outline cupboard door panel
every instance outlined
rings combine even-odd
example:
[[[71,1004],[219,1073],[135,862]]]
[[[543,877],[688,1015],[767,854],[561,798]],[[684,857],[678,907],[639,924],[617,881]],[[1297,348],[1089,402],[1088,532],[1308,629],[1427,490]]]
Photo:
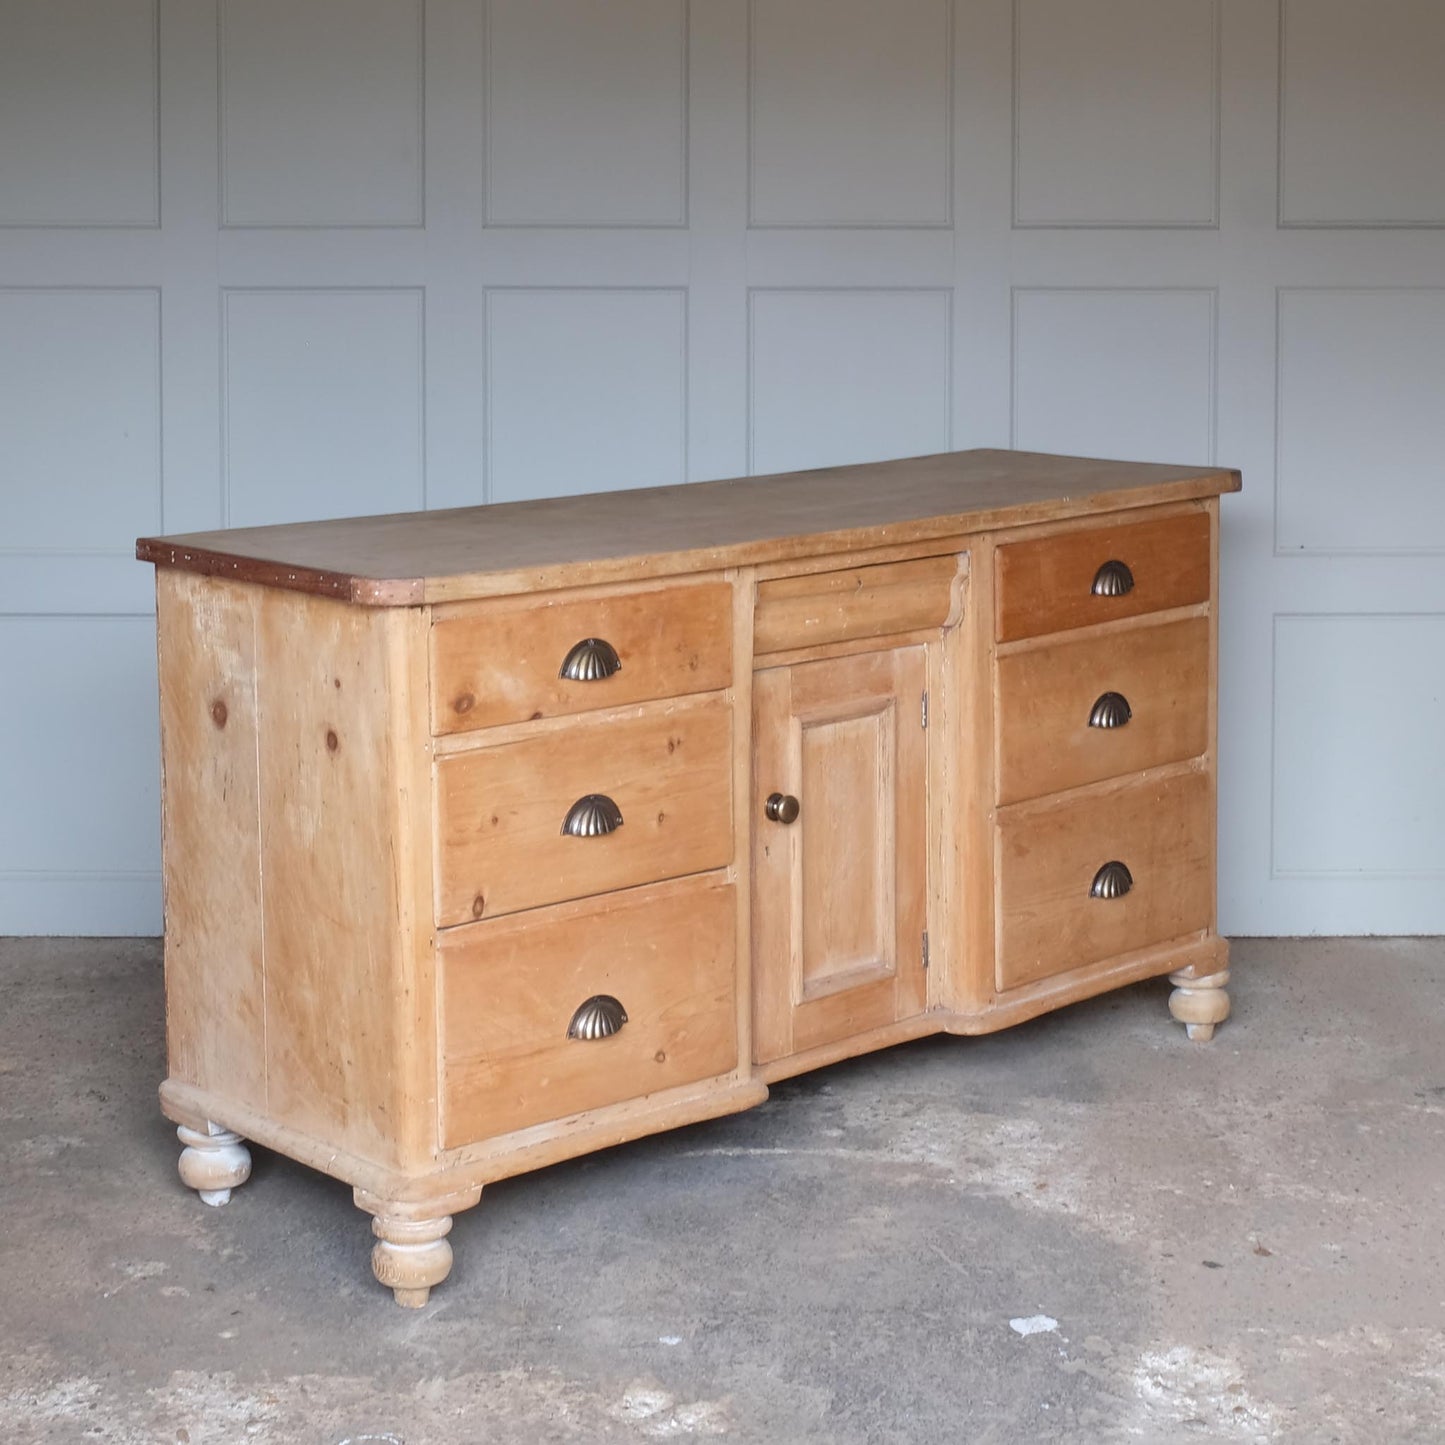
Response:
[[[926,1005],[921,941],[926,917],[926,734],[922,726],[921,701],[926,679],[926,648],[919,646],[760,671],[754,689],[754,1054],[761,1064],[916,1014]],[[769,817],[765,801],[774,793],[798,800],[797,817],[789,824]]]
[[[805,999],[831,991],[839,980],[877,967],[877,961],[888,957],[890,928],[886,924],[894,902],[891,857],[892,820],[886,796],[894,741],[895,710],[891,699],[879,703],[877,711],[836,719],[824,719],[800,729],[802,796],[807,797],[810,816],[816,812],[822,826],[802,834],[802,992]],[[864,814],[860,804],[874,805]]]

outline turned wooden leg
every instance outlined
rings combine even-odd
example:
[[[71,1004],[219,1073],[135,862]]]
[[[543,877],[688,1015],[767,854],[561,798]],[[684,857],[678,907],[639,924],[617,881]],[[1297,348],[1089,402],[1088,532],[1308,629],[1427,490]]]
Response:
[[[428,1302],[431,1288],[444,1280],[451,1271],[453,1251],[446,1237],[452,1226],[452,1217],[447,1214],[434,1219],[412,1220],[386,1215],[375,1215],[372,1222],[372,1229],[377,1238],[371,1257],[373,1273],[380,1283],[391,1288],[398,1305],[418,1309]]]
[[[251,1173],[252,1163],[249,1151],[238,1134],[208,1120],[204,1131],[181,1125],[176,1132],[184,1146],[178,1162],[178,1172],[183,1183],[198,1192],[203,1203],[215,1207],[222,1206],[230,1200],[233,1189],[246,1182]]]
[[[428,1302],[431,1289],[447,1278],[452,1266],[453,1252],[447,1237],[453,1222],[452,1213],[476,1204],[481,1192],[479,1187],[439,1200],[415,1202],[387,1201],[358,1188],[353,1193],[358,1207],[373,1215],[372,1229],[377,1241],[371,1255],[372,1270],[379,1283],[392,1289],[396,1303],[409,1308],[420,1308]]]
[[[1174,1019],[1184,1024],[1189,1040],[1208,1042],[1213,1038],[1217,1026],[1229,1017],[1231,1004],[1225,988],[1230,976],[1228,968],[1196,978],[1187,970],[1169,975],[1175,987],[1169,999],[1169,1010]]]

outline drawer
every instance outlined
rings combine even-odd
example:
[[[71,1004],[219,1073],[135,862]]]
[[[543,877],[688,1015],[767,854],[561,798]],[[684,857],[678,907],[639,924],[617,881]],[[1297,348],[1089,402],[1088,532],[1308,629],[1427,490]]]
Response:
[[[895,635],[945,625],[953,606],[954,581],[960,569],[960,559],[954,555],[768,580],[758,584],[754,623],[754,653],[764,654],[854,639]]]
[[[480,603],[441,613],[431,630],[432,726],[438,735],[725,688],[732,679],[732,587],[724,581],[636,590],[581,599],[558,593]],[[580,648],[570,669],[577,677],[563,676],[570,657]]]
[[[1208,512],[1200,511],[1160,520],[1119,524],[1002,545],[997,554],[997,639],[1004,642],[1208,601],[1210,588],[1210,520]]]
[[[725,696],[715,695],[618,718],[586,719],[500,744],[442,758],[436,765],[438,924],[445,926],[710,869],[730,863],[733,853],[731,809],[731,705]],[[575,831],[563,831],[570,814]]]
[[[1104,793],[1066,803],[1001,811],[999,826],[998,881],[999,939],[998,988],[1005,990],[1208,928],[1212,922],[1214,886],[1213,794],[1209,776],[1200,770],[1161,779],[1134,781]],[[1122,863],[1133,881],[1126,892],[1096,898],[1090,893],[1105,864]]]
[[[999,801],[1005,804],[1200,755],[1208,746],[1209,619],[1196,618],[1055,642],[998,658],[999,755]]]
[[[725,1073],[737,1064],[735,985],[735,889],[715,876],[652,887],[477,925],[444,937],[440,951],[443,1094],[443,1147],[448,1148]],[[579,1031],[603,1037],[570,1037],[568,1028],[583,1005],[597,997],[619,1003],[627,1021],[609,1035],[619,1016],[607,1001],[592,1009],[601,1026]]]

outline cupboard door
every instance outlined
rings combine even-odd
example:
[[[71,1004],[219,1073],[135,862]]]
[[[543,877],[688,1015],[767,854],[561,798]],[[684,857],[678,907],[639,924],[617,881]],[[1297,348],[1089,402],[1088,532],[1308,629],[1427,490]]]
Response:
[[[926,1001],[922,935],[926,926],[927,783],[923,698],[927,673],[924,645],[759,671],[754,684],[753,861],[754,1059],[760,1064],[839,1040],[920,1013]]]

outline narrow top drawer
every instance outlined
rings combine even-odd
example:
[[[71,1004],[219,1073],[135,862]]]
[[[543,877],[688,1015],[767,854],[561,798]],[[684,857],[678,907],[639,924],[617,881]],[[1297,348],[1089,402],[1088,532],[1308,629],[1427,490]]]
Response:
[[[1005,642],[1208,601],[1210,584],[1210,516],[1201,511],[1160,520],[1117,524],[1000,546],[997,559],[997,641]]]
[[[963,563],[953,554],[888,564],[879,564],[763,581],[757,585],[753,649],[760,655],[865,637],[879,637],[944,626],[953,609],[955,580]]]
[[[724,688],[732,681],[731,584],[720,581],[667,586],[580,598],[564,593],[503,599],[446,610],[433,625],[431,636],[432,727],[436,734],[446,734]]]

